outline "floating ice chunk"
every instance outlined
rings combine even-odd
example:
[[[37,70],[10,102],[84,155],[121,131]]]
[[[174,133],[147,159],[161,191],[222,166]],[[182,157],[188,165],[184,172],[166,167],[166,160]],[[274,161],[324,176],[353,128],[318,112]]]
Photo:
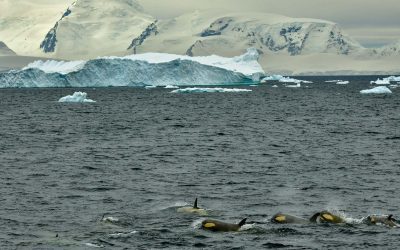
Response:
[[[388,85],[392,83],[390,82],[400,81],[400,76],[396,77],[397,76],[391,76],[386,78],[380,79],[379,78],[375,81],[371,81],[371,84],[384,85]]]
[[[164,87],[167,89],[177,89],[180,87],[173,85],[168,85]]]
[[[264,83],[268,81],[278,81],[283,78],[285,78],[281,75],[270,75],[272,76],[268,76],[262,79],[261,82]]]
[[[390,83],[391,82],[387,79],[386,78],[382,79],[379,79],[379,77],[376,81],[372,81],[370,82],[371,84],[382,85],[389,85]]]
[[[286,87],[293,88],[300,88],[301,87],[301,83],[297,83],[296,85],[286,85]]]
[[[103,248],[106,246],[102,245],[99,245],[91,243],[85,243],[86,246],[94,248]]]
[[[93,103],[96,101],[89,99],[87,99],[87,93],[83,92],[75,92],[72,96],[70,95],[60,98],[58,102],[67,102],[84,103]]]
[[[152,89],[157,88],[157,86],[149,85],[150,86],[145,86],[145,89]]]
[[[104,222],[108,222],[112,223],[119,222],[119,219],[115,217],[113,217],[109,216],[111,217],[106,217],[102,218],[103,223]]]
[[[231,89],[227,88],[198,88],[194,87],[196,88],[187,88],[175,90],[170,93],[216,93],[235,92],[250,92],[253,90],[245,89],[239,89],[235,88]]]
[[[361,94],[392,94],[392,91],[388,88],[385,86],[379,86],[381,87],[376,87],[372,89],[364,90],[360,91]]]
[[[343,81],[341,80],[329,80],[324,82],[328,83],[335,83]]]
[[[384,78],[390,81],[397,81],[395,82],[400,81],[400,76],[395,77],[397,76],[391,76],[387,78]]]
[[[350,83],[349,81],[339,81],[335,83],[338,85],[346,85]]]
[[[274,88],[278,88],[278,86],[276,85],[271,86]]]
[[[300,80],[288,77],[285,77],[281,75],[274,75],[266,77],[260,81],[263,83],[264,83],[268,81],[278,81],[284,83],[313,83],[310,81]]]

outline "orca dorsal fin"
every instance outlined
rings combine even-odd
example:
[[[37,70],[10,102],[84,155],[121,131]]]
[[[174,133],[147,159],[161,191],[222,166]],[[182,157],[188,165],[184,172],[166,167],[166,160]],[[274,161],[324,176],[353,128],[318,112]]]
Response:
[[[244,218],[243,220],[239,222],[238,226],[241,227],[246,223],[247,218]]]
[[[393,215],[392,214],[388,216],[388,220],[392,220],[393,218],[392,219]]]
[[[317,222],[317,218],[322,214],[319,212],[315,214],[310,218],[311,223],[312,222]]]
[[[198,204],[198,198],[196,198],[193,206],[194,209],[199,209]]]

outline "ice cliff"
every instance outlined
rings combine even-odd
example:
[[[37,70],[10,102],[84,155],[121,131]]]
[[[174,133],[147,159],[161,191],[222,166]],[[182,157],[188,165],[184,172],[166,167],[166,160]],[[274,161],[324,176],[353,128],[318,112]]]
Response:
[[[158,53],[154,53],[139,55],[135,55],[124,57],[109,57],[86,61],[59,62],[55,61],[37,61],[20,70],[0,74],[0,88],[28,87],[97,87],[120,86],[161,86],[174,85],[181,86],[204,85],[216,85],[249,82],[252,82],[254,78],[264,73],[261,67],[257,62],[258,55],[255,50],[249,49],[247,53],[241,56],[232,58],[226,58],[217,56],[199,57],[190,57]]]

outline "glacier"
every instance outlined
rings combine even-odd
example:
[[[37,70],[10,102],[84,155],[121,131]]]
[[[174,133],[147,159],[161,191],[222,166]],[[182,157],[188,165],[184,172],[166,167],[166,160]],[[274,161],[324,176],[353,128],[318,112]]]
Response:
[[[258,62],[258,52],[254,49],[249,49],[244,55],[231,58],[216,56],[193,57],[159,53],[150,53],[126,56],[124,57],[103,57],[87,61],[82,61],[60,62],[52,60],[46,61],[37,61],[30,64],[21,70],[15,70],[0,74],[0,88],[47,87],[98,87],[121,86],[168,86],[219,85],[237,83],[250,83],[260,76],[265,74]]]
[[[360,93],[363,94],[392,94],[392,91],[388,88],[385,86],[379,86],[381,87],[376,87],[371,89],[365,90],[361,90]]]

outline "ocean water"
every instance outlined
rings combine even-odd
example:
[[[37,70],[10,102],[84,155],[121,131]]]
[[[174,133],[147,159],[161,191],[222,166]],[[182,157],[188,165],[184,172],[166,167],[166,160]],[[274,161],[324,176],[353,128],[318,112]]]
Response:
[[[392,95],[360,95],[359,90],[370,88],[369,81],[378,77],[305,77],[314,84],[303,84],[301,88],[271,87],[273,83],[256,86],[233,86],[254,91],[239,93],[193,93],[171,94],[171,89],[117,88],[79,89],[0,89],[0,249],[95,249],[101,247],[108,249],[194,249],[198,248],[219,249],[250,249],[273,248],[300,249],[397,249],[400,242],[400,229],[360,224],[358,220],[370,214],[392,214],[396,217],[400,216],[399,176],[400,172],[400,88],[394,89]],[[283,212],[307,218],[316,212],[328,209],[343,214],[350,223],[343,225],[277,225],[269,222],[274,213]],[[234,223],[248,217],[248,224],[238,233],[211,233],[198,228],[200,223],[206,217]],[[59,98],[75,91],[84,91],[97,103],[57,103]],[[199,206],[208,210],[208,216],[177,213],[177,207],[191,204],[198,196]],[[348,86],[323,82],[337,78],[352,81]]]

